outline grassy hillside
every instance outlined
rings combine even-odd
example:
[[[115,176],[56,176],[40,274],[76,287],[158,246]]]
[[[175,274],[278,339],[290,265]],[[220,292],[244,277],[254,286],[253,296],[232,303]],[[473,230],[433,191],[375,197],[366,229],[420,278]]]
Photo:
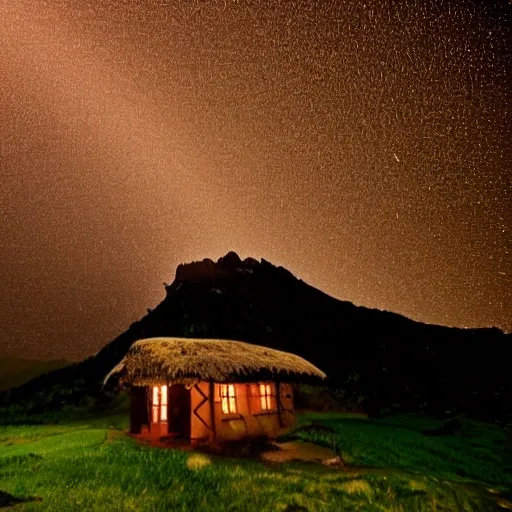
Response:
[[[413,417],[394,418],[393,422],[349,419],[341,415],[301,415],[301,425],[313,422],[333,428],[330,432],[319,430],[298,431],[297,436],[324,443],[337,445],[350,467],[334,469],[319,465],[294,462],[274,465],[253,460],[210,456],[202,454],[141,446],[126,436],[121,429],[126,427],[126,414],[50,425],[0,426],[0,500],[21,500],[15,510],[54,511],[214,511],[225,510],[248,511],[335,511],[348,510],[377,511],[483,511],[510,506],[506,494],[512,487],[512,460],[505,432],[498,428],[465,421],[463,434],[434,438],[425,436],[421,429],[437,426],[434,421]]]
[[[8,389],[23,384],[40,375],[53,370],[63,367],[71,363],[65,360],[52,360],[46,361],[31,359],[27,359],[14,356],[5,356],[0,358],[0,390]]]

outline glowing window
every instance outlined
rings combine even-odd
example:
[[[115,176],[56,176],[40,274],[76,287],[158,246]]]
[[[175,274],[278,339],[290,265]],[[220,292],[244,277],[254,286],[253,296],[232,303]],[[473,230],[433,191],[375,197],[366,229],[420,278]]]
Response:
[[[152,409],[152,419],[153,423],[158,423],[159,417],[159,388],[157,387],[153,387]]]
[[[260,404],[261,410],[272,410],[272,405],[271,384],[260,384],[259,387],[260,400]]]
[[[161,396],[160,405],[161,403],[160,412],[160,420],[163,421],[167,421],[167,386],[163,385],[165,386],[161,386],[160,390]]]
[[[220,386],[221,390],[221,398],[222,410],[223,414],[228,414],[237,413],[236,404],[235,386],[232,384],[222,385]]]
[[[152,422],[157,423],[161,421],[167,421],[167,386],[159,386],[153,387],[152,396]]]

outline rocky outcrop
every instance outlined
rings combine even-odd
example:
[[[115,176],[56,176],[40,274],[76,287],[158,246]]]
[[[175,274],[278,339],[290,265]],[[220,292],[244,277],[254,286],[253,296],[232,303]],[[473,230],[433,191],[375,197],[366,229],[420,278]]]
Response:
[[[181,264],[177,267],[175,279],[176,282],[211,280],[212,281],[228,279],[240,272],[246,272],[261,263],[252,258],[248,258],[242,261],[240,257],[235,252],[231,251],[224,256],[220,258],[215,262],[208,258],[198,261],[185,264]]]

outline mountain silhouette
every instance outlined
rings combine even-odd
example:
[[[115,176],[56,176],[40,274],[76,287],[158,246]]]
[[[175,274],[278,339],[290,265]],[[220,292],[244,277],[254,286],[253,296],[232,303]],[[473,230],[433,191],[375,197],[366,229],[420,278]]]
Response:
[[[230,252],[216,262],[208,259],[178,266],[173,284],[164,283],[166,295],[161,303],[94,355],[80,363],[48,373],[0,395],[4,403],[27,402],[30,409],[40,411],[58,408],[65,404],[78,404],[106,399],[107,391],[101,387],[103,378],[125,354],[133,342],[142,338],[161,336],[200,337],[241,340],[295,353],[304,357],[327,373],[330,386],[347,399],[359,401],[371,413],[389,410],[422,410],[436,412],[451,410],[482,418],[511,418],[512,386],[510,376],[511,336],[496,328],[465,329],[425,324],[394,313],[362,307],[336,299],[296,278],[292,273],[265,260],[241,259],[236,253]]]

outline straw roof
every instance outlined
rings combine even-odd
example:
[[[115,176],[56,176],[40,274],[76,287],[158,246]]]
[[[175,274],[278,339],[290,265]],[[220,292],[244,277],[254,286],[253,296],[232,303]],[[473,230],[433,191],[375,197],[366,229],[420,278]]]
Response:
[[[216,382],[244,381],[269,379],[282,381],[317,380],[327,378],[324,373],[306,360],[296,355],[244,342],[225,340],[178,338],[150,338],[135,342],[121,361],[105,378],[105,383],[112,378],[121,386],[128,384],[140,386],[157,385],[173,382],[188,383],[201,380],[212,380]]]

